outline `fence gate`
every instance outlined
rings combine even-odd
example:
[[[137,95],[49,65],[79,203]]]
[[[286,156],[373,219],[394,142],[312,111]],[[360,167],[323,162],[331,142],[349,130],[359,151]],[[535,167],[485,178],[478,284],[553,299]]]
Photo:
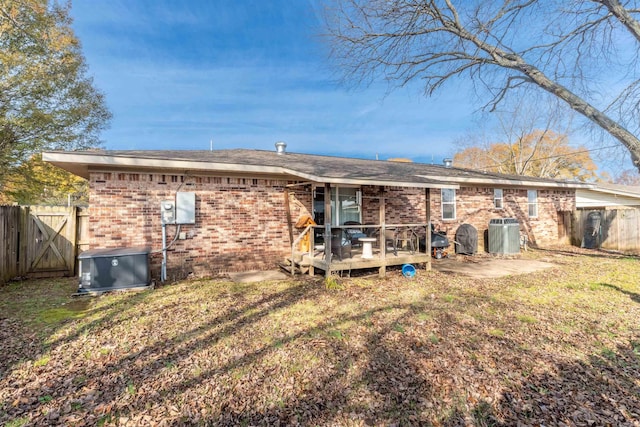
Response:
[[[35,277],[68,276],[74,274],[75,258],[76,226],[76,207],[62,207],[30,206],[23,207],[22,217],[21,244],[20,253],[21,263],[27,276]]]
[[[598,236],[595,242],[595,247],[633,253],[640,253],[640,209],[634,208],[626,208],[624,209],[606,209],[582,210],[574,211],[572,219],[573,224],[572,243],[579,246],[584,246],[588,238],[594,232],[588,228],[594,226],[592,218],[600,218],[597,225]]]

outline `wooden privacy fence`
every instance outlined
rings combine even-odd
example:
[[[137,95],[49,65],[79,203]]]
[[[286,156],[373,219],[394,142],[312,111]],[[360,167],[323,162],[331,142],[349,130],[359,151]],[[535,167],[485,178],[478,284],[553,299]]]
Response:
[[[574,211],[572,217],[572,243],[578,246],[583,246],[584,241],[589,239],[589,235],[585,237],[585,233],[591,231],[593,215],[589,218],[589,214],[600,214],[599,234],[596,240],[597,247],[624,252],[633,253],[640,253],[640,209],[634,208],[625,208],[627,209],[595,210],[582,210]]]
[[[87,247],[88,215],[86,208],[47,206],[0,206],[0,284],[16,277],[53,277],[74,275],[76,270],[76,255]]]

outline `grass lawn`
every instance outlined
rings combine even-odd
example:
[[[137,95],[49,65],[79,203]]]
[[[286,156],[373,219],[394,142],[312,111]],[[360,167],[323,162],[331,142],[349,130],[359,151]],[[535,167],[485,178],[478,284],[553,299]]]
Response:
[[[42,280],[8,284],[0,288],[0,425],[323,425],[350,426],[383,425],[485,426],[502,425],[639,426],[640,421],[640,259],[565,248],[552,251],[532,250],[522,256],[551,261],[558,266],[538,273],[493,279],[479,279],[419,270],[416,279],[407,280],[396,271],[384,278],[339,279],[330,287],[320,278],[239,285],[222,279],[187,281],[137,293],[116,293],[95,298],[71,299],[77,285],[76,279]]]

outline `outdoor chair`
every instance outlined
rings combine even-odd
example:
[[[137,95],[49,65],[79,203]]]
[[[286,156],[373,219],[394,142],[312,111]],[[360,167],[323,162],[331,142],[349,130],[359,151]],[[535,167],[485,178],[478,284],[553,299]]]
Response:
[[[350,239],[342,228],[331,228],[331,253],[336,255],[341,262],[347,253],[350,259],[351,257],[352,244]]]
[[[385,242],[388,248],[389,244],[390,245],[392,249],[393,254],[397,257],[397,250],[399,238],[400,238],[399,229],[386,229],[385,232]]]
[[[362,228],[345,228],[345,232],[349,238],[352,246],[361,246],[360,238],[364,238],[369,237],[365,232],[363,232]],[[343,225],[362,225],[360,222],[354,221],[346,221]]]

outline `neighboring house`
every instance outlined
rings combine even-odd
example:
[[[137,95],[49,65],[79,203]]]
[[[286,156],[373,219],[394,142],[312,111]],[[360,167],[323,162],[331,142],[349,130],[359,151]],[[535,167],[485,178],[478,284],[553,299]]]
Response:
[[[538,244],[555,243],[564,238],[571,223],[567,219],[576,206],[576,190],[590,188],[589,184],[527,177],[494,174],[437,165],[332,157],[285,152],[282,144],[277,151],[248,150],[186,151],[111,151],[47,152],[42,155],[44,160],[90,180],[90,248],[147,246],[157,250],[162,247],[160,202],[174,199],[177,191],[195,193],[195,223],[182,226],[179,238],[171,248],[167,263],[170,279],[190,275],[203,276],[222,272],[272,268],[292,253],[292,243],[304,231],[293,226],[307,215],[319,224],[316,236],[349,222],[366,224],[361,228],[385,233],[389,229],[411,228],[424,238],[429,222],[453,239],[458,226],[464,223],[473,225],[478,231],[480,252],[485,248],[483,237],[491,218],[515,217],[519,220],[521,232],[527,234],[530,241]],[[310,254],[313,260],[311,266],[326,271],[366,267],[381,267],[408,262],[430,264],[429,253],[388,254],[383,244],[374,258],[356,266],[349,259],[338,260],[330,256],[330,248],[324,247],[325,254],[312,251],[324,249],[311,245]],[[161,258],[157,253],[152,256],[153,275],[157,275]],[[171,239],[177,227],[168,225]]]
[[[640,187],[603,183],[597,183],[591,188],[581,188],[576,190],[576,209],[611,209],[636,208],[640,208]]]

